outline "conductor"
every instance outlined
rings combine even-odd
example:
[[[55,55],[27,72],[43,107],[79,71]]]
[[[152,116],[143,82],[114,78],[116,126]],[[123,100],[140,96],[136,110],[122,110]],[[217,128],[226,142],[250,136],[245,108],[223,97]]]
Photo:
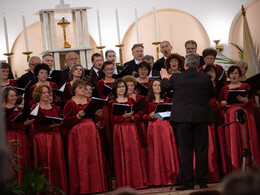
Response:
[[[173,90],[173,102],[170,121],[177,123],[177,137],[180,149],[182,181],[180,186],[175,189],[178,190],[186,190],[194,188],[193,156],[194,149],[195,150],[196,166],[196,181],[200,188],[207,188],[208,158],[208,124],[213,122],[214,118],[209,103],[209,98],[214,97],[216,92],[211,81],[210,75],[198,71],[200,60],[199,54],[193,53],[188,53],[185,58],[185,71],[181,73],[174,73],[170,78],[166,70],[162,69],[160,73],[162,80],[161,85],[162,89],[166,91]]]

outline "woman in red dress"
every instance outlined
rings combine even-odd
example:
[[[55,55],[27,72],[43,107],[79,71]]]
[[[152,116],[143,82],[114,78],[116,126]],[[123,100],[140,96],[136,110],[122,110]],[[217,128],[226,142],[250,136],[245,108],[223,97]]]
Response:
[[[3,62],[2,61],[0,65],[1,73],[1,87],[8,86],[18,87],[18,83],[14,80],[12,80],[8,79],[9,74],[10,70],[10,68],[9,64]]]
[[[47,78],[49,74],[50,70],[48,65],[43,63],[42,63],[35,65],[34,73],[38,80],[38,82],[30,87],[28,95],[28,99],[29,105],[30,107],[34,105],[36,102],[33,101],[33,97],[32,96],[34,89],[38,86],[43,85],[47,85],[51,87],[53,89],[58,89],[58,87],[56,83],[47,81]]]
[[[241,69],[237,66],[231,66],[228,70],[228,76],[230,79],[230,84],[222,88],[222,89],[219,95],[219,105],[221,106],[224,113],[224,123],[232,122],[237,120],[236,113],[239,108],[243,110],[245,119],[244,127],[246,135],[247,145],[251,152],[253,157],[258,165],[260,165],[260,149],[254,115],[252,108],[257,106],[254,97],[254,96],[248,98],[248,97],[237,96],[236,98],[240,103],[227,104],[228,91],[233,90],[243,90],[247,91],[251,88],[248,83],[240,83]],[[232,171],[241,169],[242,165],[243,138],[242,126],[239,122],[237,122],[224,127],[226,146],[227,159],[228,167],[228,171]]]
[[[112,78],[112,77],[114,73],[114,66],[112,62],[110,61],[105,61],[103,64],[101,69],[104,74],[104,78],[99,80],[96,85],[97,92],[99,97],[103,99],[106,99],[108,95],[103,93],[103,89],[104,85],[109,86],[111,89],[115,80],[116,79]],[[112,149],[113,148],[112,143],[112,136],[111,123],[108,111],[108,108],[106,104],[103,108],[104,114],[105,125],[105,129],[106,135],[102,136],[102,140],[104,140],[104,142],[108,144],[109,152],[109,154],[105,154],[110,156],[110,165],[112,168],[113,164],[112,158],[113,154]],[[109,93],[108,97],[110,95]]]
[[[223,174],[227,174],[227,165],[225,147],[225,143],[224,130],[222,126],[223,122],[223,118],[221,115],[220,109],[217,105],[217,99],[215,96],[214,98],[210,98],[209,102],[213,113],[214,114],[215,122],[211,124],[213,125],[208,126],[209,145],[208,150],[208,181],[211,182],[216,182],[220,180],[220,175]],[[210,74],[213,85],[219,93],[221,89],[218,84],[218,79],[217,68],[213,65],[207,65],[204,71],[205,73]],[[220,167],[222,167],[222,171],[220,173]]]
[[[14,177],[18,179],[19,183],[20,183],[23,178],[22,166],[29,167],[31,166],[29,148],[29,144],[26,132],[25,126],[30,125],[34,120],[35,119],[29,120],[24,121],[26,122],[13,122],[13,120],[18,114],[22,113],[22,109],[19,107],[15,105],[17,100],[17,94],[16,90],[10,87],[3,87],[1,93],[2,91],[4,105],[4,109],[5,111],[9,109],[14,108],[10,115],[5,117],[6,124],[7,130],[7,141],[16,140],[20,144],[16,146],[12,146],[12,150],[13,149],[15,154],[21,156],[21,158],[17,158],[17,165],[19,166],[18,171],[14,171]]]
[[[204,59],[205,65],[201,66],[199,69],[200,72],[203,72],[207,65],[212,65],[216,66],[218,75],[218,81],[221,88],[226,85],[227,85],[226,75],[225,71],[222,66],[214,63],[217,55],[217,51],[215,49],[211,48],[206,48],[208,49],[204,49],[202,54]]]
[[[134,99],[127,97],[127,85],[122,79],[118,79],[114,84],[112,90],[113,99],[109,103],[109,110],[111,115],[111,119],[113,123],[113,140],[114,162],[116,186],[116,188],[127,186],[137,189],[145,188],[148,187],[147,175],[144,162],[137,130],[135,123],[133,121],[137,120],[140,118],[139,114],[133,115],[133,112],[127,113],[123,115],[113,115],[113,103],[126,104],[130,105],[134,104]]]
[[[68,135],[67,144],[68,165],[69,177],[69,194],[77,194],[94,193],[108,191],[108,189],[105,165],[99,133],[97,126],[100,127],[101,121],[100,119],[96,117],[95,120],[99,120],[96,125],[93,118],[84,118],[84,110],[91,98],[86,98],[86,84],[83,80],[78,80],[73,83],[71,90],[73,97],[66,104],[63,111],[64,120],[64,124],[67,130]]]
[[[147,139],[146,135],[147,127],[147,122],[141,118],[140,119],[135,121],[139,136],[142,149],[145,161],[146,166],[147,168],[147,145],[146,141]],[[135,77],[128,75],[126,77],[125,75],[122,79],[126,82],[128,90],[127,91],[127,97],[133,98],[135,101],[136,102],[140,100],[140,99],[144,97],[143,95],[138,95],[134,93],[135,91],[135,87],[137,83]],[[143,114],[143,110],[141,113],[138,114],[142,115]]]
[[[43,169],[43,172],[52,185],[56,185],[63,191],[67,194],[67,174],[65,162],[63,146],[62,139],[59,127],[60,127],[60,123],[58,124],[54,124],[46,123],[44,118],[47,116],[52,117],[58,117],[60,116],[55,106],[49,103],[50,99],[50,95],[52,91],[49,85],[38,85],[33,92],[33,100],[39,103],[31,107],[33,111],[38,105],[39,107],[38,113],[35,119],[34,126],[32,129],[33,151],[34,157],[34,167],[42,166],[43,167],[48,167],[48,169]]]
[[[97,86],[96,86],[98,94],[100,98],[105,99],[107,98],[107,95],[103,93],[103,89],[104,85],[106,85],[110,87],[111,89],[115,80],[112,76],[113,76],[114,72],[114,67],[113,63],[109,61],[105,61],[102,66],[102,70],[104,74],[104,78],[99,80],[97,83]]]
[[[151,70],[151,66],[147,62],[143,61],[139,64],[138,64],[137,68],[138,78],[137,76],[136,81],[140,83],[146,87],[147,88],[149,88],[150,84],[152,80],[153,79],[148,77],[148,76]],[[148,94],[143,92],[137,89],[136,92],[138,94],[147,96],[146,95]]]
[[[71,81],[70,81],[65,84],[65,88],[62,95],[62,102],[64,106],[71,98],[72,97],[71,92],[70,90],[72,85],[73,85],[74,81],[81,79],[83,79],[84,75],[83,73],[83,69],[82,65],[78,64],[74,65],[70,70],[69,73],[69,77]]]
[[[165,103],[171,103],[170,98],[165,98],[165,93],[161,91],[160,80],[156,79],[152,81],[152,82],[149,88],[148,95],[147,109],[146,114],[143,115],[143,118],[149,121],[147,132],[147,140],[148,162],[148,171],[149,185],[168,185],[172,184],[174,179],[178,173],[180,169],[178,154],[174,133],[172,128],[168,120],[161,121],[155,116],[154,112],[158,104]]]

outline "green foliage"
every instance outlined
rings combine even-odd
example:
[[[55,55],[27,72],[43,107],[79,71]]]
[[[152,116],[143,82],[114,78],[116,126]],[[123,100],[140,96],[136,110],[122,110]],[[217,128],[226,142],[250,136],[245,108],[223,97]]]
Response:
[[[18,179],[12,179],[8,181],[4,182],[0,182],[0,194],[7,195],[33,195],[44,194],[48,195],[61,194],[65,194],[65,193],[61,191],[58,187],[50,184],[47,178],[45,178],[45,175],[41,173],[43,167],[38,167],[35,169],[31,169],[27,167],[22,167],[23,172],[25,176],[24,177],[19,186],[19,182]],[[12,152],[10,156],[12,167],[14,167],[16,171],[19,171],[19,167],[20,167],[17,163],[17,159],[22,157],[18,155],[17,156],[17,151],[13,148],[20,145],[19,140],[11,140],[7,143]]]
[[[217,55],[219,56],[215,59],[219,62],[223,64],[235,64],[238,62],[233,60],[234,59],[229,58],[222,54],[223,55]],[[238,53],[240,60],[243,60],[244,58],[244,49],[238,45],[234,43],[231,43],[231,45],[235,47],[238,51]],[[255,43],[255,48],[257,56],[259,60],[259,64],[260,64],[259,51],[259,44],[257,47]]]
[[[61,194],[65,194],[65,193],[61,191],[58,187],[50,184],[49,182],[41,172],[42,168],[44,167],[37,167],[37,168],[33,170],[29,168],[25,167],[23,167],[23,171],[25,174],[25,176],[21,182],[20,186],[19,183],[17,179],[11,180],[7,182],[1,183],[0,184],[0,194],[9,195],[32,195],[45,194],[50,195]]]

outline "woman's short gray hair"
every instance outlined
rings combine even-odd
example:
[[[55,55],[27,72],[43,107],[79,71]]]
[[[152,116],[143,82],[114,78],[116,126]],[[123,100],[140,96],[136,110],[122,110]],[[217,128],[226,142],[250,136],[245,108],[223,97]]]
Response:
[[[240,66],[238,67],[243,66],[244,66],[247,71],[248,68],[248,64],[246,62],[242,61],[238,61],[236,64],[236,66]]]

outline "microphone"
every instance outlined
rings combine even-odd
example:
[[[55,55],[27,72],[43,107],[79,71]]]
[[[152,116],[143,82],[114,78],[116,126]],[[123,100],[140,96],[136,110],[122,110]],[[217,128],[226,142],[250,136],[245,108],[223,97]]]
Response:
[[[242,108],[238,108],[236,111],[236,117],[237,121],[241,123],[242,124],[246,123],[245,122],[245,118],[244,115],[245,113],[243,109]]]

